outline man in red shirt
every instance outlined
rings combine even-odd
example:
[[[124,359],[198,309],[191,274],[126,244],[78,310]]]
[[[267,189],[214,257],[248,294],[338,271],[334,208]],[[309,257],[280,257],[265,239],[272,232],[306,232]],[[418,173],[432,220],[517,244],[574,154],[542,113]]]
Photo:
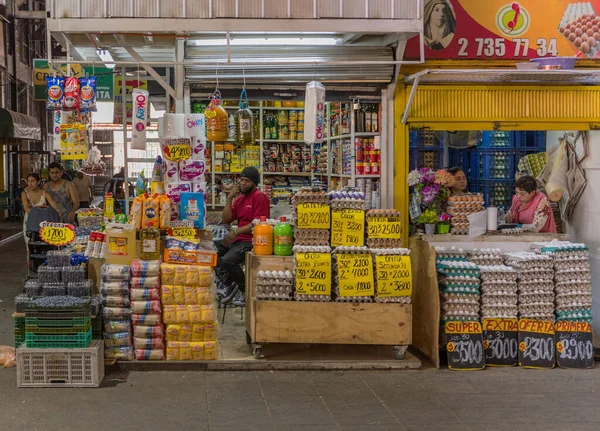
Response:
[[[241,306],[245,301],[245,274],[240,265],[245,261],[245,253],[252,250],[252,232],[253,226],[252,221],[263,216],[270,217],[270,202],[267,196],[257,188],[260,176],[258,170],[254,167],[247,167],[242,171],[240,180],[229,194],[223,212],[223,224],[230,224],[237,221],[237,226],[232,226],[226,237],[221,241],[215,242],[219,256],[217,265],[220,273],[221,281],[229,280],[224,289],[220,289],[219,296],[221,303],[228,303],[233,299],[239,289],[239,293],[234,304]]]

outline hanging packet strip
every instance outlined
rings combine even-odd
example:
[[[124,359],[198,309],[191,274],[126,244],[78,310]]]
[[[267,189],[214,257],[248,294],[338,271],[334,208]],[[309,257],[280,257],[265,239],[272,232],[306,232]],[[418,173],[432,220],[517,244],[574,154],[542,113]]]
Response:
[[[76,111],[80,110],[81,100],[81,93],[80,82],[78,78],[74,77],[66,77],[65,82],[63,104],[63,110],[68,111]]]
[[[46,78],[47,91],[48,97],[46,107],[47,110],[61,110],[64,96],[64,91],[65,79],[62,77],[50,77],[50,76]]]
[[[94,76],[89,77],[83,77],[79,79],[81,91],[81,108],[80,108],[82,112],[97,112],[96,99],[97,78]]]
[[[133,115],[133,127],[131,144],[131,148],[146,151],[146,135],[148,111],[148,100],[149,92],[138,88],[133,89],[133,104],[134,108]]]

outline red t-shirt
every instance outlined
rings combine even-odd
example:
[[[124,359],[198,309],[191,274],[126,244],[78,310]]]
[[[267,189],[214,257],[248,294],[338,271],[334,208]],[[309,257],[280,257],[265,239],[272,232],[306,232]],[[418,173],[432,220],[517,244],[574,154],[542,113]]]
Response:
[[[252,223],[253,219],[258,219],[262,216],[270,217],[270,202],[268,198],[263,192],[257,188],[247,195],[241,195],[236,198],[232,205],[232,212],[233,220],[238,220],[238,229]],[[252,242],[252,234],[239,234],[235,241]]]

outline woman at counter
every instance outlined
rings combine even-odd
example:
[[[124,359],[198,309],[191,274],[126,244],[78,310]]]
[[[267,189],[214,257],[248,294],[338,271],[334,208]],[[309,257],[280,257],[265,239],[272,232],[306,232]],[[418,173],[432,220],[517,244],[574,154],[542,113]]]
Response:
[[[466,176],[463,170],[458,167],[451,167],[447,172],[453,175],[455,180],[454,185],[450,188],[451,195],[462,195],[468,193]]]
[[[548,199],[544,193],[537,191],[537,184],[535,179],[530,176],[524,176],[517,180],[515,186],[515,195],[512,200],[510,211],[505,216],[505,223],[519,223],[525,231],[529,231],[543,233],[557,233],[553,212]]]

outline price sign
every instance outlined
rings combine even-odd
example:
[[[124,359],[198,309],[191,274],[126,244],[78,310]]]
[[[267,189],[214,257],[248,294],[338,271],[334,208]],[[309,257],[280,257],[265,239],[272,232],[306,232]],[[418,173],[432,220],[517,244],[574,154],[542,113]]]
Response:
[[[343,209],[341,210],[332,210],[331,243],[332,247],[343,246],[364,246],[365,219],[363,210],[347,209]]]
[[[173,228],[170,228],[168,231],[169,235],[176,237],[192,239],[196,237],[196,232],[194,228],[184,227],[177,227]]]
[[[49,245],[60,246],[66,245],[72,242],[75,238],[75,227],[71,224],[44,222],[40,224],[40,236],[42,240]]]
[[[412,296],[412,272],[410,256],[389,255],[387,256],[376,256],[377,297],[387,297]]]
[[[374,279],[372,259],[370,254],[339,254],[337,257],[337,262],[340,296],[374,296]]]
[[[516,366],[518,362],[518,320],[505,318],[492,318],[490,319],[483,319],[483,344],[485,352],[485,359],[486,365],[493,366]]]
[[[320,203],[303,203],[298,205],[298,218],[297,227],[300,229],[330,229],[330,209],[329,205]]]
[[[448,367],[453,370],[482,370],[485,366],[485,361],[482,331],[482,327],[480,322],[467,322],[451,321],[445,323],[446,343],[448,358]]]
[[[378,217],[374,218],[370,218],[368,225],[368,237],[375,239],[401,239],[401,219],[398,217]]]
[[[579,369],[592,368],[594,365],[594,353],[592,329],[590,323],[578,322],[556,322],[555,327],[556,338],[557,364],[562,368],[572,368]]]
[[[519,326],[519,348],[518,361],[520,366],[531,368],[553,368],[555,363],[555,334],[554,323],[550,321],[539,321],[528,319],[520,319],[518,324]]]
[[[191,156],[192,151],[189,138],[161,138],[161,145],[163,154],[166,159],[175,162],[177,162],[189,159]]]
[[[295,253],[296,267],[296,292],[299,294],[322,295],[331,295],[331,254],[321,253]]]

